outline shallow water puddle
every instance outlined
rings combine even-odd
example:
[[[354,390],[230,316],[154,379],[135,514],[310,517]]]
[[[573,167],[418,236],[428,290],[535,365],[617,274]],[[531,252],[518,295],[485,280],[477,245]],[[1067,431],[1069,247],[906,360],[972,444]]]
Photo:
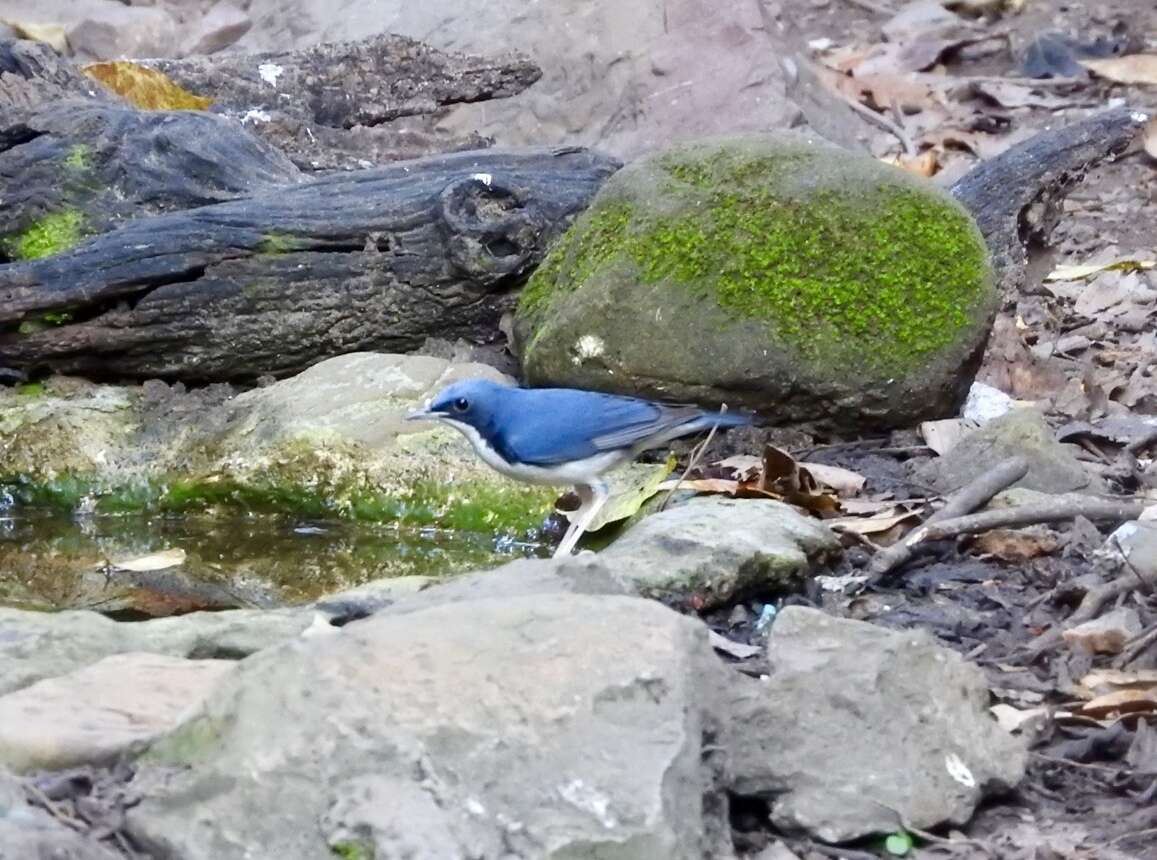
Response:
[[[446,576],[476,568],[496,565],[521,555],[549,554],[539,544],[518,542],[489,535],[360,523],[303,521],[276,517],[142,516],[66,516],[25,509],[0,510],[0,605],[47,610],[90,608],[125,618],[168,615],[202,609],[276,606],[300,603],[381,577]],[[180,563],[144,563],[145,570],[120,570],[116,564],[163,552]]]

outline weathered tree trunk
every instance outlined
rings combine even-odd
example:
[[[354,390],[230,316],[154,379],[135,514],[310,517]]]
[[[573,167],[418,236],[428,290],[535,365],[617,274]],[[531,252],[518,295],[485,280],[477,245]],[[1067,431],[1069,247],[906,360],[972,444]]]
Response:
[[[992,252],[1001,287],[1008,296],[1023,286],[1026,256],[1025,243],[1030,240],[1046,243],[1059,217],[1065,195],[1092,167],[1125,151],[1134,142],[1149,116],[1125,107],[1102,112],[1070,125],[1058,127],[1038,134],[971,170],[952,187],[952,192],[973,214]]]
[[[326,177],[230,202],[143,218],[52,257],[0,266],[0,365],[109,377],[163,377],[195,381],[252,379],[263,374],[291,374],[326,356],[364,349],[413,350],[430,335],[484,341],[498,337],[498,319],[512,305],[511,287],[540,261],[548,244],[590,200],[602,181],[619,167],[614,160],[578,149],[460,153]]]

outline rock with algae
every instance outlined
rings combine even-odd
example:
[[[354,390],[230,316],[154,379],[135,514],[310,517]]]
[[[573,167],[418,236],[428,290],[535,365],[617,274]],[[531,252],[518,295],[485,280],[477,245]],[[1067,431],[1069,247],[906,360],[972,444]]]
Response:
[[[986,247],[969,214],[946,194],[926,182],[887,165],[798,135],[771,135],[712,140],[678,147],[630,165],[611,178],[537,271],[521,297],[515,329],[528,382],[643,393],[668,398],[721,402],[763,410],[777,422],[817,421],[846,426],[896,426],[955,413],[974,375],[998,301]]]
[[[241,509],[247,511],[391,521],[483,531],[522,531],[540,524],[550,509],[552,491],[511,483],[478,461],[463,438],[451,429],[402,422],[402,416],[438,388],[463,375],[501,376],[486,365],[453,363],[434,357],[359,353],[327,360],[291,379],[236,395],[226,387],[192,392],[155,383],[139,387],[116,387],[57,377],[40,386],[0,390],[0,492],[26,503],[96,511]]]

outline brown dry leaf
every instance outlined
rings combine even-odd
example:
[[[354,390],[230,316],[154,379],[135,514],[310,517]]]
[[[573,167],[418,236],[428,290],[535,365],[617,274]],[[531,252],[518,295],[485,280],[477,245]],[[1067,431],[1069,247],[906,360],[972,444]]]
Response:
[[[1099,720],[1132,713],[1157,713],[1157,691],[1146,689],[1120,689],[1099,696],[1079,706],[1075,711],[1079,715]]]
[[[136,107],[143,110],[205,110],[213,104],[212,99],[196,95],[182,88],[161,72],[130,61],[114,61],[93,64],[83,67],[84,74],[98,82]]]
[[[967,425],[962,419],[955,418],[921,422],[919,430],[926,445],[938,455],[943,457],[964,435],[968,429]]]
[[[119,570],[134,572],[151,572],[163,570],[182,565],[186,560],[186,553],[183,549],[175,548],[128,560],[112,563],[112,567]]]
[[[656,492],[670,491],[675,488],[709,494],[722,494],[736,497],[784,499],[782,495],[775,492],[760,489],[756,481],[742,481],[724,478],[698,478],[685,480],[671,479],[663,482],[656,487]]]
[[[830,519],[824,522],[835,530],[855,533],[862,536],[882,534],[901,524],[909,522],[914,525],[919,522],[919,517],[914,511],[897,511],[894,507],[891,512],[884,512],[868,517],[847,516]]]
[[[927,178],[936,174],[940,166],[938,156],[934,150],[928,150],[918,155],[910,156],[902,154],[883,159],[885,162],[911,173]]]
[[[975,92],[989,99],[1004,108],[1036,107],[1050,109],[1068,107],[1072,106],[1072,100],[1052,93],[1040,91],[1038,87],[1006,81],[989,80],[977,82],[973,85]]]
[[[1157,669],[1133,670],[1097,669],[1089,672],[1080,679],[1077,692],[1091,699],[1117,690],[1126,689],[1157,690]]]
[[[864,476],[852,470],[830,465],[803,462],[798,465],[812,475],[819,483],[831,488],[840,494],[852,495],[861,491],[866,481]]]
[[[916,113],[937,106],[941,103],[937,88],[927,82],[900,75],[878,74],[857,74],[853,77],[844,76],[839,82],[843,92],[877,110],[899,110],[905,113]]]
[[[761,491],[778,493],[784,500],[817,514],[836,513],[841,509],[836,495],[822,491],[819,487],[815,477],[806,469],[800,467],[788,453],[771,445],[766,445],[763,454],[763,470],[757,485]]]
[[[1107,270],[1118,270],[1128,272],[1140,270],[1148,270],[1157,266],[1157,261],[1126,258],[1120,258],[1098,263],[1093,263],[1057,266],[1052,272],[1045,276],[1044,282],[1049,283],[1061,281],[1071,281],[1084,280]]]
[[[711,465],[712,467],[722,470],[737,480],[744,481],[757,477],[762,467],[762,458],[752,455],[734,455]]]
[[[1157,85],[1157,54],[1135,54],[1104,59],[1077,59],[1081,65],[1098,76],[1117,83],[1141,85]]]
[[[981,552],[996,557],[1005,562],[1017,563],[1054,552],[1059,546],[1059,541],[1051,531],[1042,528],[1038,530],[1026,529],[995,529],[979,535],[974,541],[973,546]]]

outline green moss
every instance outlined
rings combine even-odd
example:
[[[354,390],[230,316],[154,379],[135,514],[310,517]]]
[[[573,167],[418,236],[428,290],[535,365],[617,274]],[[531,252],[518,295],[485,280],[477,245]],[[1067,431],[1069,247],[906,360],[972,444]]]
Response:
[[[800,360],[819,368],[854,367],[877,378],[905,373],[956,340],[991,299],[991,279],[984,243],[967,213],[929,188],[901,176],[885,177],[875,165],[835,180],[808,182],[811,175],[824,176],[826,152],[790,145],[775,155],[750,155],[743,148],[665,157],[654,169],[657,201],[628,199],[617,188],[581,217],[533,276],[520,299],[519,314],[535,328],[551,305],[594,278],[670,286],[711,296],[731,319],[764,321],[773,340],[790,347]]]
[[[29,481],[18,476],[0,477],[0,492],[8,492],[19,504],[70,513],[82,506],[97,513],[117,514],[140,513],[191,513],[219,510],[271,515],[282,514],[315,519],[335,518],[367,522],[387,522],[481,533],[524,534],[539,527],[550,512],[556,490],[514,484],[465,483],[450,485],[422,481],[396,495],[371,487],[313,487],[271,481],[203,478],[165,481],[151,480],[110,487],[93,478],[69,475],[49,481]]]
[[[59,212],[48,214],[15,237],[6,237],[0,241],[7,255],[18,260],[33,260],[60,253],[75,245],[83,238],[85,230],[85,216],[79,210],[64,210]]]
[[[151,746],[142,758],[150,763],[169,765],[189,765],[208,758],[219,752],[221,735],[220,727],[217,722],[206,716],[200,716],[186,722]]]
[[[43,396],[46,392],[46,388],[43,382],[31,382],[20,384],[16,389],[17,393],[22,396],[31,397],[36,397]]]
[[[264,254],[277,255],[288,253],[297,249],[297,243],[293,236],[285,234],[272,233],[264,235],[258,248],[259,252]]]
[[[359,842],[345,841],[335,843],[330,846],[330,850],[332,854],[344,860],[374,860],[375,853],[372,847]]]
[[[83,171],[88,169],[91,165],[91,152],[90,148],[87,144],[79,143],[70,148],[68,154],[64,160],[64,165],[69,169],[75,171]]]

